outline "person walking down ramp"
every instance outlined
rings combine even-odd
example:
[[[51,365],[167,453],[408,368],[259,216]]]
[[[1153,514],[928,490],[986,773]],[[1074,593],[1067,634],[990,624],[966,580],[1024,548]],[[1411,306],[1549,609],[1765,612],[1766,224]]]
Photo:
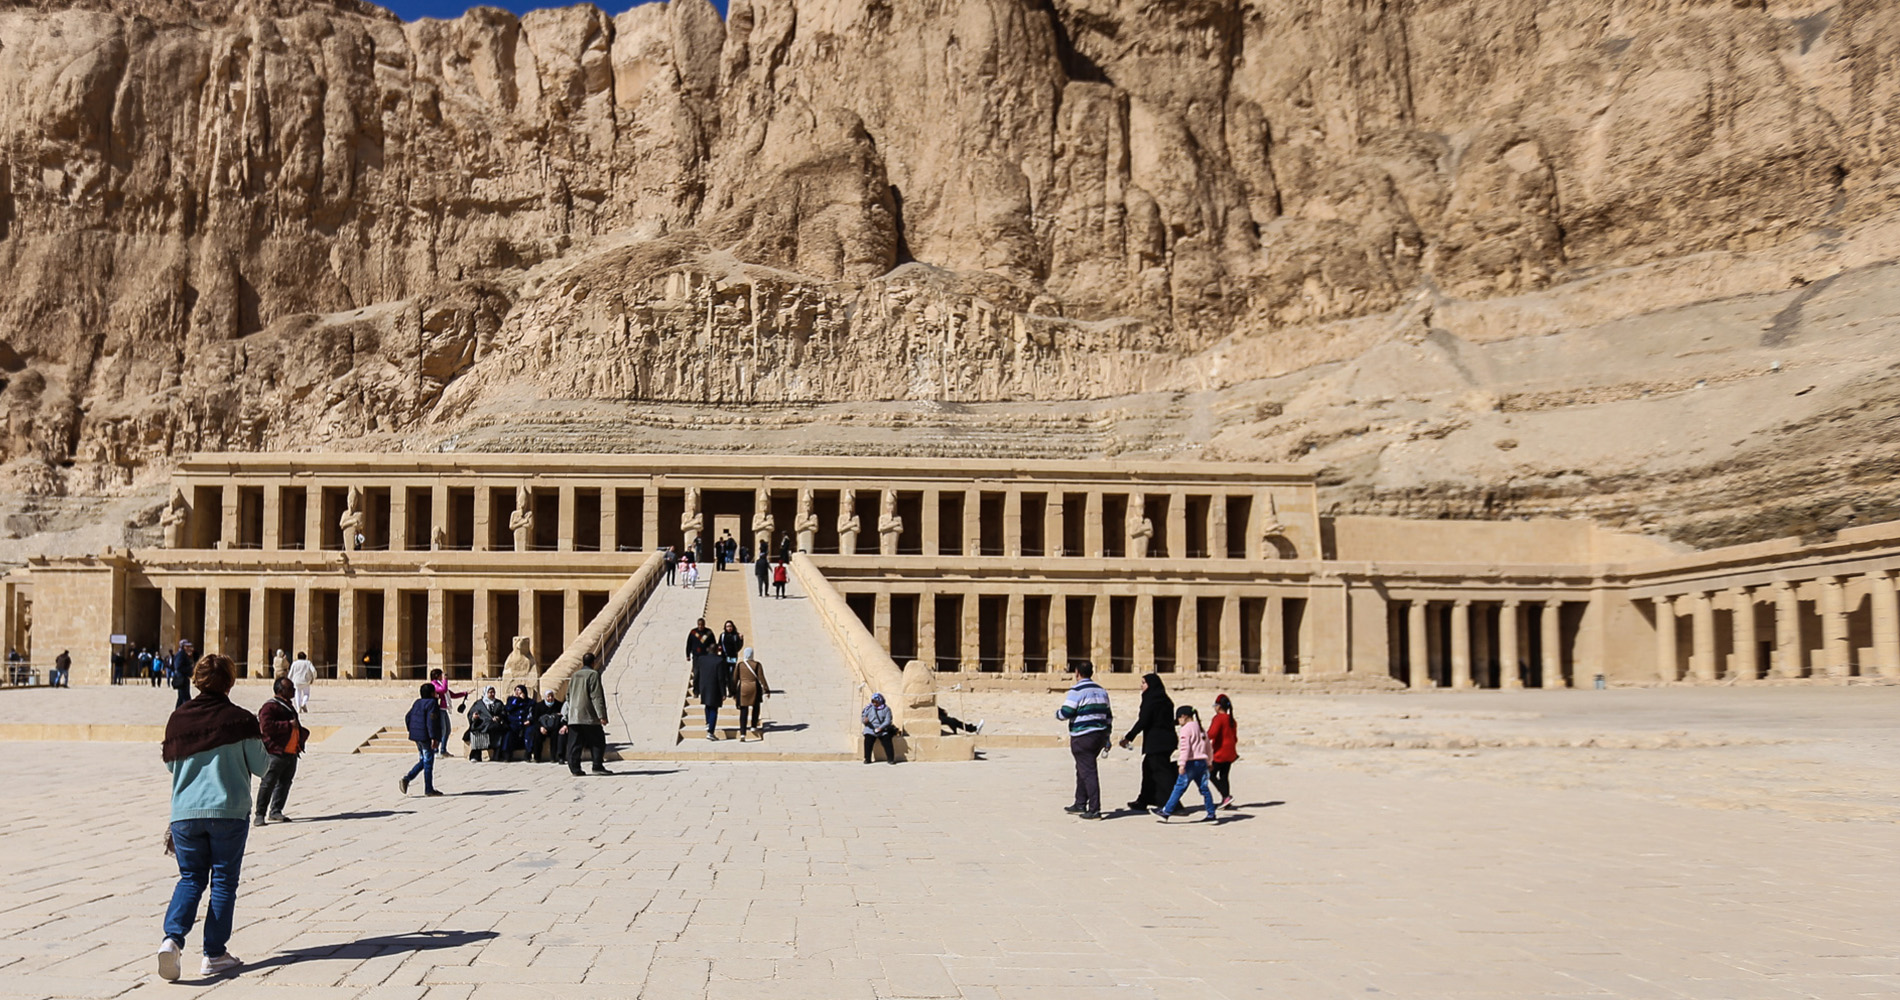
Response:
[[[604,766],[605,740],[604,727],[608,720],[606,702],[601,676],[595,668],[596,656],[590,652],[583,655],[581,665],[569,678],[561,732],[567,739],[568,754],[567,762],[570,772],[577,776],[582,774],[580,763],[583,750],[590,752],[592,761],[591,771],[595,774],[611,774]]]
[[[1108,748],[1113,719],[1107,691],[1092,680],[1093,666],[1089,661],[1079,661],[1074,668],[1077,679],[1056,714],[1057,718],[1068,723],[1071,750],[1077,777],[1074,803],[1064,810],[1085,819],[1101,819],[1098,757]]]
[[[409,738],[416,744],[419,759],[409,772],[399,780],[399,791],[406,796],[411,782],[419,773],[424,777],[425,797],[442,796],[433,784],[433,766],[438,748],[438,739],[435,715],[437,710],[437,693],[434,685],[424,681],[419,688],[419,696],[407,713],[405,723]]]
[[[235,681],[235,666],[224,656],[211,654],[196,662],[190,682],[201,692],[169,716],[162,746],[162,758],[172,776],[171,819],[166,839],[168,853],[175,854],[180,875],[164,919],[164,937],[157,956],[159,977],[171,982],[179,979],[184,942],[194,923],[199,902],[209,888],[210,900],[205,921],[201,976],[219,975],[243,964],[225,948],[233,930],[235,898],[248,832],[252,801],[250,778],[267,774],[269,763],[257,717],[230,702],[228,694]]]

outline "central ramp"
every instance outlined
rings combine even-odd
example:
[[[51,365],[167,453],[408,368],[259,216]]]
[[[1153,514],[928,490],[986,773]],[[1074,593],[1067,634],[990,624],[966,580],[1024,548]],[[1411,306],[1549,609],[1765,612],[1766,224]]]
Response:
[[[708,589],[704,577],[696,588],[659,585],[636,616],[612,656],[603,677],[612,715],[608,727],[609,743],[618,744],[621,757],[635,757],[676,748],[680,705],[687,685],[684,652],[685,637],[705,611]]]

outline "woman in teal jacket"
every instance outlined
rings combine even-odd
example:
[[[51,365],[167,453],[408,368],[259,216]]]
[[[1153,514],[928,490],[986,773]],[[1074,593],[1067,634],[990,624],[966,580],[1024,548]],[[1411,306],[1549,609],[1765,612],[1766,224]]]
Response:
[[[265,775],[269,765],[256,715],[234,705],[227,697],[236,677],[233,663],[223,655],[207,654],[193,666],[190,682],[201,693],[177,708],[168,720],[161,755],[172,775],[172,805],[168,845],[176,856],[180,875],[164,920],[164,939],[158,954],[159,975],[166,980],[178,980],[184,942],[195,921],[199,902],[209,887],[210,900],[205,922],[201,975],[214,976],[235,969],[243,963],[225,949],[233,927],[235,895],[248,833],[252,800],[250,778]]]

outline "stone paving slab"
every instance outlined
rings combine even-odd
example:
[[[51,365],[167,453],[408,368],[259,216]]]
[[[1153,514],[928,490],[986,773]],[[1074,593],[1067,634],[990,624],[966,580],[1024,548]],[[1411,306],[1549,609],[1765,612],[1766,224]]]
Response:
[[[227,981],[169,986],[155,981],[151,956],[175,871],[157,849],[167,796],[155,749],[122,744],[0,744],[0,764],[33,782],[0,817],[9,870],[0,891],[0,996],[429,997],[1140,997],[1697,998],[1893,996],[1900,962],[1899,842],[1893,822],[1712,806],[1692,796],[1711,766],[1696,750],[1622,751],[1530,747],[1492,755],[1538,773],[1610,768],[1646,753],[1676,767],[1634,789],[1504,783],[1478,759],[1434,751],[1394,751],[1413,767],[1369,768],[1367,751],[1305,749],[1243,758],[1234,773],[1243,806],[1221,824],[1160,824],[1134,813],[1091,824],[1061,814],[1073,780],[1065,751],[1009,750],[978,763],[883,765],[766,762],[619,763],[617,776],[572,778],[556,765],[442,763],[443,799],[398,796],[393,783],[408,761],[359,755],[307,758],[288,811],[299,821],[252,831],[232,950],[253,964]],[[1120,803],[1138,783],[1135,759],[1117,753],[1104,763],[1105,797]],[[1890,722],[1855,745],[1891,753],[1900,726]],[[1733,768],[1782,747],[1721,747]],[[1837,776],[1817,768],[1809,781],[1823,789]]]

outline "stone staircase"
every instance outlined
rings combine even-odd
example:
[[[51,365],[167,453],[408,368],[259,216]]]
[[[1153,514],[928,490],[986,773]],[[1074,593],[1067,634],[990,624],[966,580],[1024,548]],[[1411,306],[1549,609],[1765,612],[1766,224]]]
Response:
[[[750,566],[720,572],[715,570],[706,575],[709,582],[705,618],[715,633],[719,633],[727,620],[733,621],[738,630],[750,640],[752,628],[748,588],[753,587],[754,579]],[[681,710],[678,735],[681,742],[696,741],[705,742],[706,728],[703,703],[690,693],[690,675],[683,679],[688,692]],[[714,734],[720,741],[738,740],[738,709],[728,700],[715,719]]]
[[[407,729],[394,727],[382,727],[370,739],[356,748],[356,753],[371,754],[398,754],[413,755],[417,752],[415,743],[408,739]]]

